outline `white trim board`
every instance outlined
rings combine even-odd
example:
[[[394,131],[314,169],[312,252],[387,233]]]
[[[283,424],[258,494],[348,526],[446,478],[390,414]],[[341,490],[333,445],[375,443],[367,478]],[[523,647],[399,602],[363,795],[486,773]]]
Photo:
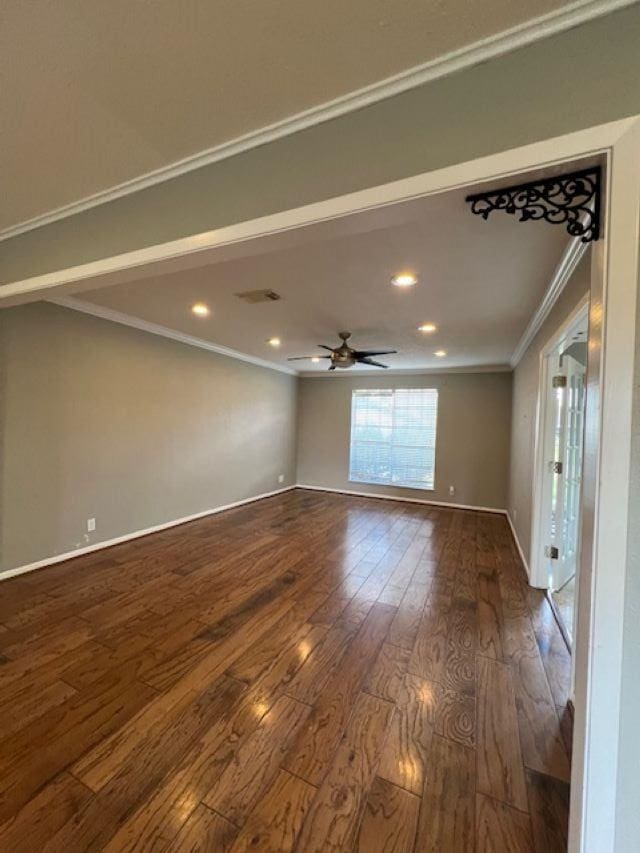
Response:
[[[540,351],[538,361],[536,414],[534,428],[534,458],[532,478],[531,545],[529,575],[531,584],[537,588],[547,589],[547,579],[544,567],[544,544],[547,537],[543,531],[544,523],[542,508],[546,470],[545,461],[546,457],[544,440],[547,431],[551,426],[548,422],[549,415],[547,390],[549,381],[549,370],[548,357],[555,351],[561,350],[571,330],[580,322],[588,321],[589,299],[588,295],[580,300],[555,330]]]
[[[330,373],[326,371],[310,371],[298,370],[230,348],[109,308],[71,296],[49,297],[47,302],[113,322],[117,323],[266,368],[305,378],[351,378],[355,375],[377,375],[380,371],[375,369]],[[571,239],[564,252],[538,308],[532,317],[515,349],[508,365],[477,365],[443,368],[388,368],[384,375],[413,375],[455,373],[488,373],[509,372],[516,367],[543,324],[589,246],[576,237]]]
[[[276,363],[269,361],[220,345],[124,313],[72,297],[59,297],[46,300],[47,302],[146,332],[174,340],[187,345],[199,348],[265,368],[296,376],[297,371]]]
[[[202,167],[215,163],[341,116],[396,95],[534,43],[633,4],[638,0],[576,0],[571,4],[532,19],[502,32],[488,37],[382,80],[236,138],[58,208],[36,216],[0,231],[0,242],[164,182]]]
[[[325,371],[319,372],[304,372],[233,349],[118,311],[73,297],[52,297],[43,301],[156,335],[252,364],[302,378],[323,378],[335,380],[339,378],[351,378],[355,375],[363,376],[379,375],[381,369],[359,370],[355,373],[348,371],[338,373]],[[413,375],[459,373],[502,373],[511,371],[510,365],[498,365],[494,366],[479,366],[440,368],[387,369],[384,375]]]
[[[480,365],[476,366],[468,366],[441,368],[389,368],[384,371],[384,376],[395,375],[427,375],[460,374],[511,373],[512,368],[508,365]],[[301,371],[297,373],[300,378],[327,379],[334,381],[338,379],[351,379],[355,377],[381,375],[381,369],[356,370],[343,370],[339,372],[319,371]]]
[[[572,238],[564,252],[538,308],[532,317],[514,351],[510,361],[511,368],[515,368],[522,358],[546,319],[585,253],[589,245],[578,237]]]
[[[96,551],[109,548],[133,539],[139,538],[215,514],[296,489],[296,485],[290,485],[285,487],[206,510],[126,534],[107,540],[102,541],[64,553],[44,558],[35,562],[0,572],[0,581],[19,575],[62,562]]]
[[[82,289],[95,289],[176,271],[187,257],[189,266],[203,266],[216,261],[227,247],[361,212],[448,191],[526,174],[531,170],[560,165],[606,153],[614,140],[621,138],[634,126],[635,118],[628,118],[507,151],[490,155],[337,197],[182,238],[63,269],[0,285],[0,307],[45,297],[44,292],[53,290],[59,296],[81,282],[89,282]]]
[[[90,553],[101,550],[196,520],[297,489],[326,492],[355,496],[438,506],[450,508],[489,512],[499,514],[506,514],[506,510],[502,509],[407,498],[353,491],[340,490],[308,485],[294,484],[285,487],[186,516],[129,533],[57,555],[50,556],[0,573],[0,581],[62,562]]]
[[[531,577],[530,567],[526,558],[520,542],[514,525],[509,512],[505,512],[505,513],[519,555],[529,580]]]
[[[508,514],[506,509],[455,503],[409,497],[393,496],[377,493],[372,493],[353,490],[332,488],[312,485],[297,484],[296,488],[307,490],[361,497],[387,500],[426,505],[438,506],[445,508],[477,511],[498,514]]]

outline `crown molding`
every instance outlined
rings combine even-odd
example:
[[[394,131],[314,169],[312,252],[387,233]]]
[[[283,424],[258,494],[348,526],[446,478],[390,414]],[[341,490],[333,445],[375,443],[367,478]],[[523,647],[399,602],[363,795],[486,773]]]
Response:
[[[441,368],[388,368],[382,372],[381,369],[360,369],[353,371],[349,369],[332,372],[327,370],[319,371],[302,371],[298,373],[299,378],[310,379],[353,379],[354,377],[387,376],[423,375],[469,374],[498,373],[510,373],[512,369],[510,365],[487,365]]]
[[[43,301],[66,308],[143,331],[152,334],[258,366],[302,378],[353,378],[354,375],[361,376],[379,375],[381,370],[358,370],[356,374],[350,371],[332,372],[300,372],[292,368],[235,350],[125,313],[73,297],[53,297]],[[384,375],[408,375],[462,373],[485,373],[510,372],[511,368],[507,365],[467,367],[440,369],[417,368],[405,369],[387,369]]]
[[[0,231],[0,242],[156,185],[303,130],[339,117],[446,76],[508,53],[638,2],[638,0],[577,0],[565,7],[535,18],[495,35],[483,39],[373,84],[364,87],[259,129],[63,206],[31,218]]]
[[[276,363],[246,354],[236,350],[220,345],[127,314],[92,303],[72,297],[56,297],[45,301],[59,306],[90,315],[189,345],[261,367],[294,376],[298,375],[297,371]]]
[[[538,308],[527,326],[510,359],[510,368],[515,368],[522,358],[543,324],[590,244],[584,243],[580,237],[574,237],[570,241],[562,256],[549,285]]]

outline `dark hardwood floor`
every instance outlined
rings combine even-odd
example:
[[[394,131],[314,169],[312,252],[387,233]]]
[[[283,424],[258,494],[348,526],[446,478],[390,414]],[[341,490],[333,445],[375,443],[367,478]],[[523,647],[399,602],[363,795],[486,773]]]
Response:
[[[296,490],[0,583],[0,851],[44,851],[324,851],[549,853],[566,850],[570,734],[564,710],[569,683],[569,656],[543,595],[528,588],[504,518],[494,515]]]

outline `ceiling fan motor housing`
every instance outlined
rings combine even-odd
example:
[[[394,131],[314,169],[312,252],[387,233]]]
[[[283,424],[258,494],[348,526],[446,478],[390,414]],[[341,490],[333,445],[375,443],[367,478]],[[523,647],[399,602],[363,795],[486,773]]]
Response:
[[[331,355],[332,364],[339,368],[345,369],[351,367],[355,364],[355,359],[354,352],[346,343],[334,350]]]
[[[373,360],[372,356],[394,354],[398,351],[394,350],[356,350],[348,345],[347,341],[351,336],[350,332],[345,331],[337,333],[342,340],[342,344],[338,347],[332,348],[324,344],[317,345],[324,350],[329,350],[331,354],[322,356],[300,356],[289,358],[289,360],[302,360],[309,358],[315,361],[322,359],[330,359],[331,363],[329,370],[335,370],[336,368],[347,369],[352,367],[358,363],[386,369],[387,365],[381,363]]]

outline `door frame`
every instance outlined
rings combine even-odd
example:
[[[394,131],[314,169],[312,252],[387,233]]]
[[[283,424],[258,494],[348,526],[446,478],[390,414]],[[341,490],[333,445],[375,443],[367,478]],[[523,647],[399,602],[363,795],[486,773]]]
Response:
[[[623,622],[629,516],[630,470],[638,280],[640,188],[640,115],[406,178],[384,185],[67,269],[0,286],[0,307],[94,288],[213,261],[244,241],[263,240],[287,230],[418,197],[493,182],[544,167],[563,165],[582,158],[603,157],[605,164],[603,208],[604,236],[592,246],[592,255],[583,496],[582,556],[575,653],[575,715],[569,838],[570,853],[591,853],[615,850],[616,796],[619,749],[618,736],[622,696]]]
[[[575,327],[587,320],[589,312],[589,295],[585,295],[557,329],[544,346],[539,355],[538,389],[534,443],[533,496],[532,506],[531,551],[529,558],[530,584],[535,587],[546,590],[548,586],[544,548],[548,538],[548,526],[546,508],[548,497],[546,470],[549,432],[552,426],[548,390],[550,379],[549,356],[557,352],[561,352]]]

